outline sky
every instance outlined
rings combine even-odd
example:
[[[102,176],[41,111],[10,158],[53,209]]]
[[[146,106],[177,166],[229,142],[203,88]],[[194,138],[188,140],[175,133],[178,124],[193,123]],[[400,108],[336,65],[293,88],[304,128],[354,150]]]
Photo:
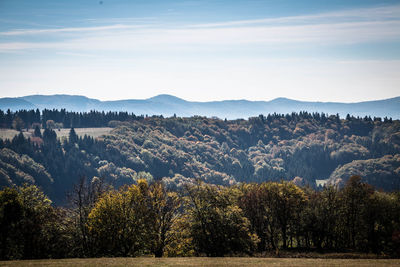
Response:
[[[0,97],[16,97],[34,94],[68,94],[81,95],[102,100],[135,99],[144,99],[160,94],[171,94],[190,101],[205,101],[231,99],[270,100],[279,97],[310,101],[358,102],[400,96],[400,0],[167,0],[0,0]]]

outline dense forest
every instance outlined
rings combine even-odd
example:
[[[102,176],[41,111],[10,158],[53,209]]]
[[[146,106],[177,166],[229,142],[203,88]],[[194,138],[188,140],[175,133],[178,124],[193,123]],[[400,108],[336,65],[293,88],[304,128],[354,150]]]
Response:
[[[156,257],[171,256],[279,255],[290,251],[300,253],[314,252],[359,253],[372,253],[379,257],[400,257],[400,194],[379,192],[356,176],[352,176],[341,190],[331,186],[316,192],[309,187],[299,187],[291,182],[244,183],[232,186],[220,186],[201,183],[187,184],[177,192],[168,191],[163,183],[139,179],[136,184],[114,189],[98,180],[90,181],[81,179],[69,196],[70,208],[59,208],[52,206],[49,198],[35,186],[26,184],[19,187],[7,187],[0,191],[0,259],[60,258],[67,257],[104,257],[152,255]]]
[[[345,117],[315,113],[273,114],[237,120],[225,120],[197,116],[188,118],[155,116],[147,117],[124,113],[69,113],[54,110],[41,113],[34,111],[7,112],[0,116],[5,125],[22,131],[12,139],[0,140],[0,224],[1,232],[0,255],[1,259],[72,257],[162,255],[175,256],[205,255],[209,256],[278,254],[283,250],[330,252],[370,252],[385,256],[399,256],[400,238],[400,121],[390,119]],[[60,114],[74,114],[79,117],[98,116],[98,126],[109,126],[115,128],[108,134],[100,137],[80,136],[71,127],[68,138],[57,138],[57,125],[66,121]],[[34,128],[33,133],[27,139],[22,132],[26,128]],[[37,118],[31,121],[23,116],[26,112]],[[81,118],[79,126],[88,126]]]
[[[185,184],[200,180],[210,184],[225,185],[233,185],[244,182],[291,181],[298,185],[308,185],[315,189],[325,184],[342,186],[351,175],[360,175],[368,183],[379,189],[390,191],[400,190],[400,121],[396,120],[365,117],[359,118],[348,116],[343,120],[337,115],[301,112],[284,115],[278,114],[262,115],[244,120],[222,120],[217,118],[195,117],[186,118],[174,117],[166,118],[154,116],[150,117],[135,116],[124,113],[71,113],[53,110],[39,114],[35,111],[5,112],[4,117],[12,117],[15,125],[15,118],[28,120],[21,114],[30,113],[40,119],[40,125],[35,121],[29,126],[35,128],[33,135],[28,139],[21,133],[10,140],[0,140],[0,186],[21,185],[26,182],[40,186],[56,204],[66,204],[66,193],[70,192],[81,176],[103,180],[117,188],[125,184],[132,184],[138,179],[151,175],[157,181],[162,181],[169,189],[177,190]],[[107,125],[115,127],[110,134],[97,138],[86,136],[78,136],[72,127],[68,138],[57,139],[55,124],[65,123],[65,116],[72,114],[84,118],[98,115],[99,126]]]

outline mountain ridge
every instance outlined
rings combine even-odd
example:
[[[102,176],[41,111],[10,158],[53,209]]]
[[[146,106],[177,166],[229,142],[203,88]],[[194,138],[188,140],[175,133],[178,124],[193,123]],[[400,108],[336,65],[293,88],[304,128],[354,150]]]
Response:
[[[322,112],[330,114],[338,114],[342,116],[349,114],[362,117],[366,116],[387,117],[391,117],[395,119],[400,119],[400,97],[396,97],[379,100],[373,100],[349,103],[335,102],[303,101],[281,97],[266,101],[253,101],[244,99],[236,100],[226,100],[199,102],[197,101],[190,101],[168,94],[161,94],[145,99],[127,99],[103,101],[96,99],[80,95],[57,94],[53,95],[42,95],[38,94],[12,98],[8,97],[0,98],[0,109],[5,110],[9,109],[14,111],[21,109],[59,109],[63,108],[69,111],[86,112],[91,110],[116,111],[125,111],[141,115],[156,115],[171,116],[175,114],[179,116],[190,116],[197,115],[211,117],[216,116],[216,117],[232,119],[245,118],[261,114],[278,113],[288,113],[304,111],[313,112]]]

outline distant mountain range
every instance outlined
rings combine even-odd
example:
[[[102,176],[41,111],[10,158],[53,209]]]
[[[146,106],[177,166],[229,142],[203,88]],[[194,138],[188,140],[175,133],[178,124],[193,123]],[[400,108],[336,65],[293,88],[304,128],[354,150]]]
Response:
[[[148,99],[141,100],[135,99],[111,101],[102,101],[81,96],[73,95],[35,95],[13,98],[0,98],[0,109],[5,110],[9,109],[13,110],[26,109],[59,109],[64,108],[69,111],[77,111],[81,112],[93,110],[106,111],[123,111],[132,112],[138,115],[156,115],[171,116],[175,114],[178,116],[189,116],[198,115],[210,117],[214,116],[227,119],[246,118],[262,114],[275,113],[287,113],[303,111],[314,112],[322,112],[330,114],[338,114],[343,117],[349,114],[356,116],[362,116],[391,117],[395,119],[400,119],[400,97],[381,100],[352,103],[326,102],[314,102],[300,101],[284,98],[278,98],[268,101],[229,100],[205,102],[197,102],[187,101],[171,95],[162,94]]]

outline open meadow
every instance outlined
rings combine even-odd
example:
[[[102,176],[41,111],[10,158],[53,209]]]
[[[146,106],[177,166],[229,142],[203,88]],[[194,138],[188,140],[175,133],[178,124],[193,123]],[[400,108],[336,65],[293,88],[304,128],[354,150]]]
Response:
[[[94,138],[98,137],[105,134],[107,134],[114,128],[106,127],[100,127],[98,128],[75,128],[75,131],[78,136],[82,136],[82,138],[85,134]],[[0,129],[0,139],[11,139],[16,135],[20,132],[13,129]],[[57,137],[61,139],[66,138],[68,137],[70,130],[70,128],[63,128],[59,130],[55,128],[55,130]],[[23,133],[25,137],[26,138],[30,137],[33,135],[34,129],[27,130],[29,131],[24,130]],[[44,130],[42,129],[42,134]]]
[[[247,258],[231,257],[217,258],[195,257],[169,258],[153,258],[141,257],[139,258],[105,258],[83,259],[63,259],[41,260],[6,261],[1,261],[0,266],[78,266],[76,265],[85,266],[158,266],[400,266],[400,260],[396,259],[318,259],[296,258]]]

